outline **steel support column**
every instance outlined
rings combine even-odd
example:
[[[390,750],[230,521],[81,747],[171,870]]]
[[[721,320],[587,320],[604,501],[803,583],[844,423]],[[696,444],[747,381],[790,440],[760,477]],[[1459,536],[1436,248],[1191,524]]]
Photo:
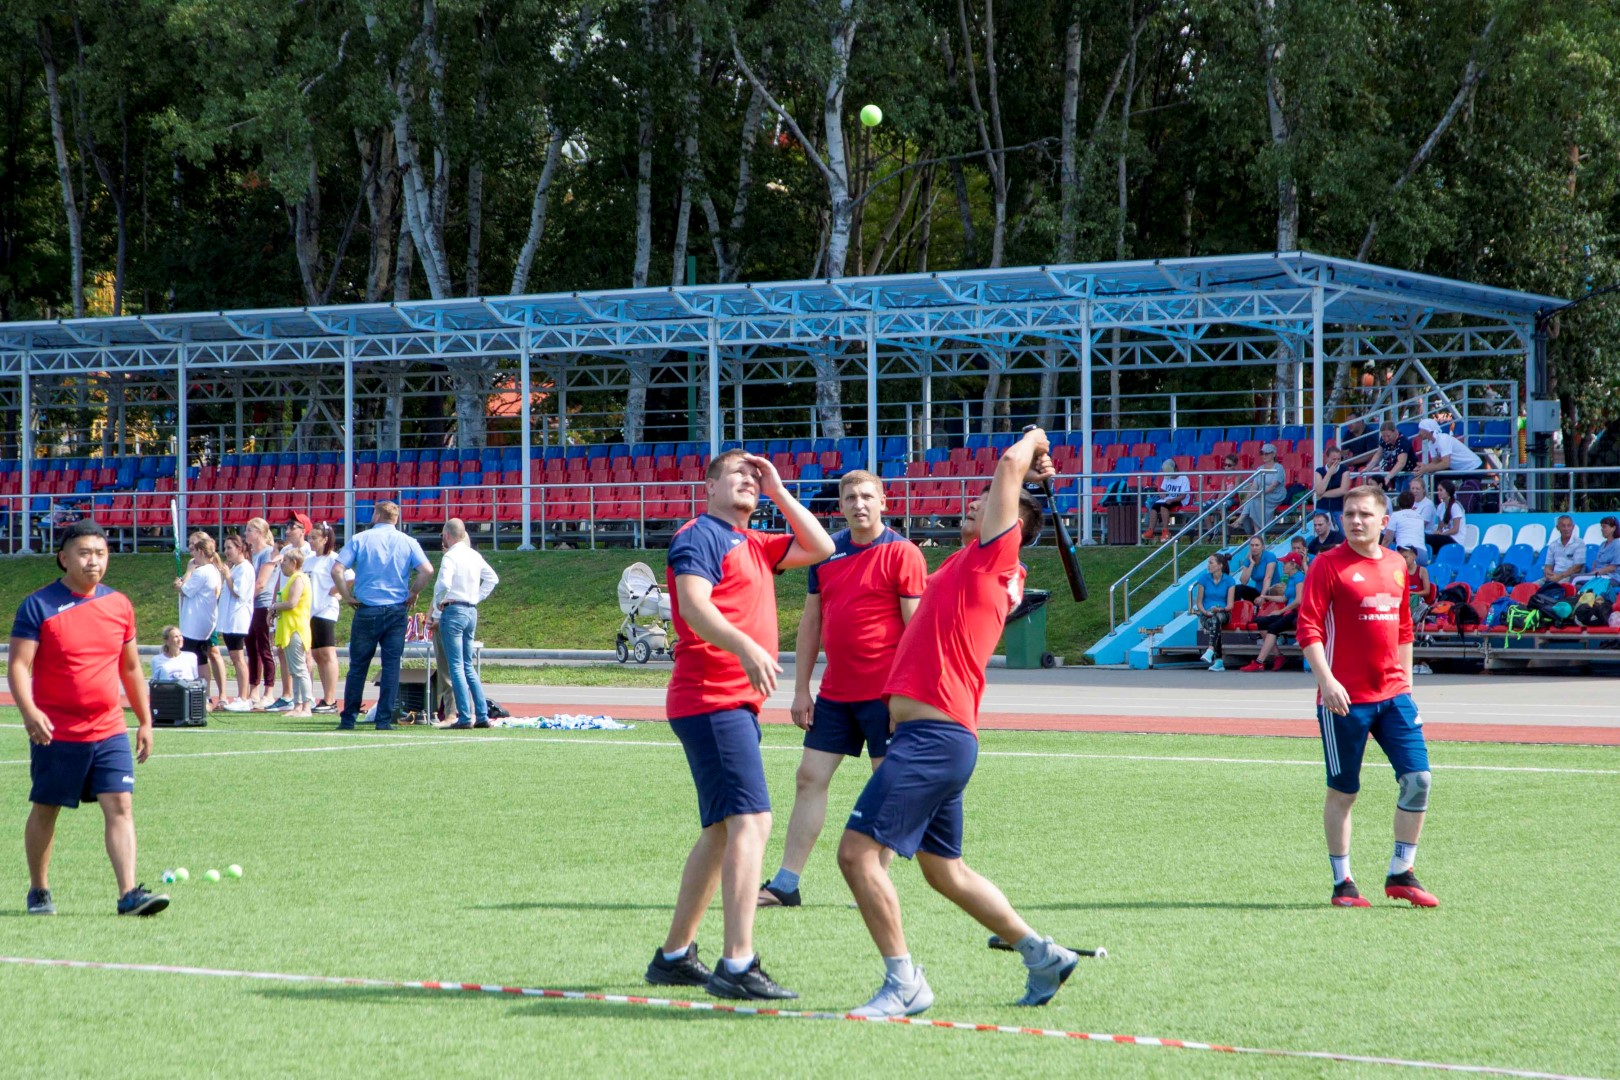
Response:
[[[707,421],[711,460],[719,455],[722,439],[722,427],[718,400],[719,390],[719,353],[716,323],[712,319],[707,322],[707,370],[706,377],[708,390],[709,413]]]
[[[933,391],[932,360],[931,354],[924,357],[925,369],[921,380],[922,406],[922,430],[921,447],[925,453],[932,449],[933,403]]]
[[[869,314],[867,318],[865,341],[866,346],[867,438],[867,470],[875,475],[879,472],[878,461],[879,441],[877,425],[877,352],[875,318]]]
[[[187,533],[187,509],[189,449],[188,400],[189,393],[187,364],[188,348],[182,343],[177,350],[176,447],[176,503],[178,534],[174,539],[177,546],[185,544]]]
[[[21,397],[19,423],[21,467],[21,512],[13,518],[22,524],[18,554],[32,554],[32,476],[34,453],[33,418],[31,361],[33,353],[24,351],[22,355],[22,363],[20,375],[20,391]]]
[[[1093,543],[1092,506],[1093,481],[1091,475],[1092,464],[1093,414],[1091,303],[1087,299],[1081,307],[1080,372],[1081,398],[1082,452],[1079,512],[1080,544]]]
[[[520,367],[519,378],[520,410],[521,482],[521,529],[519,551],[533,551],[530,520],[532,471],[531,450],[531,376],[530,329],[525,325],[520,336]]]
[[[345,340],[343,364],[344,384],[343,467],[345,537],[352,538],[357,532],[354,485],[355,476],[354,445],[355,417],[354,413],[355,401],[353,343],[353,338]],[[238,423],[241,415],[239,401],[238,406]]]
[[[1324,400],[1323,395],[1324,361],[1323,330],[1324,300],[1323,288],[1319,285],[1313,290],[1311,331],[1312,337],[1312,438],[1314,451],[1313,466],[1323,460],[1324,446]]]

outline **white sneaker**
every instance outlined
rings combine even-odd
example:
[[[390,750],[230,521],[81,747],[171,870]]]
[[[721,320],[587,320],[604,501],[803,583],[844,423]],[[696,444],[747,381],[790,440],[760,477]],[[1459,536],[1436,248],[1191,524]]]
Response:
[[[243,713],[252,711],[252,704],[246,700],[238,698],[230,700],[224,703],[223,707],[224,711],[236,713]]]
[[[1022,1006],[1039,1007],[1049,1002],[1074,971],[1079,961],[1079,954],[1056,944],[1049,937],[1044,939],[1047,952],[1039,964],[1027,965],[1026,993],[1016,1004]]]
[[[902,983],[898,977],[892,974],[887,974],[882,985],[867,1003],[851,1011],[848,1015],[870,1019],[879,1019],[916,1015],[930,1008],[934,1000],[934,996],[924,976],[923,968],[918,965],[915,969],[915,980],[909,984]]]
[[[1414,675],[1428,675],[1434,673],[1428,664],[1422,663],[1418,663],[1414,665],[1413,671]]]
[[[1201,659],[1206,665],[1210,663],[1214,660],[1214,655],[1213,648],[1211,647],[1205,650],[1201,655]]]

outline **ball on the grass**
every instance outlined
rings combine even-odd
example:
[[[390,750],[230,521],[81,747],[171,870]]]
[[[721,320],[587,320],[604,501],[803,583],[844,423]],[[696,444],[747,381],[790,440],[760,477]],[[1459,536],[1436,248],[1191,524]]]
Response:
[[[177,882],[183,883],[189,880],[190,876],[189,871],[183,867],[179,867],[174,872],[174,877]]]
[[[243,875],[242,867],[238,864],[232,864],[225,869],[227,875],[234,879],[240,879]]]
[[[874,127],[880,124],[883,118],[883,113],[880,107],[874,104],[867,104],[861,110],[859,115],[862,124],[868,127]]]
[[[160,880],[165,884],[173,884],[178,880],[175,871],[166,869],[161,873]]]
[[[205,872],[204,877],[208,882],[219,882],[221,879],[221,873],[216,869],[210,869]]]

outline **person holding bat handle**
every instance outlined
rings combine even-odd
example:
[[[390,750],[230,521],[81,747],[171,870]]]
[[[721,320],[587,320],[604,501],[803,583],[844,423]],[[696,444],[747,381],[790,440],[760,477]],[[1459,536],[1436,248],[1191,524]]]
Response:
[[[1087,601],[1088,591],[1078,559],[1076,549],[1063,518],[1057,507],[1052,476],[1048,475],[1037,484],[1028,485],[1043,495],[1046,512],[1051,515],[1055,528],[1057,544],[1073,600],[1078,603]],[[1033,424],[1024,428],[1025,433],[1038,429]]]
[[[985,668],[1001,635],[1006,617],[1022,598],[1025,576],[1019,553],[1036,538],[1044,521],[1041,506],[1022,488],[1026,481],[1046,484],[1054,474],[1046,433],[1034,427],[1002,455],[988,489],[970,504],[960,527],[963,546],[932,575],[917,610],[904,631],[883,691],[895,727],[883,765],[873,773],[849,818],[838,852],[839,864],[885,966],[881,988],[854,1014],[874,1019],[913,1015],[929,1009],[935,998],[921,967],[913,963],[902,927],[898,895],[884,867],[884,849],[917,860],[927,883],[1021,953],[1027,970],[1026,990],[1018,1005],[1039,1006],[1049,1002],[1077,966],[1079,955],[1036,933],[994,884],[967,866],[962,857],[963,794],[976,764],[978,714],[985,686]]]

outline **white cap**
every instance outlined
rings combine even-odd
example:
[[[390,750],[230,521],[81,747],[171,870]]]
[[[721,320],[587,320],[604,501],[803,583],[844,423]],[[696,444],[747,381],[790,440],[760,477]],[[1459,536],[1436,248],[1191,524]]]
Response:
[[[1439,423],[1432,418],[1425,418],[1418,423],[1419,430],[1435,433],[1439,433],[1441,429]]]

